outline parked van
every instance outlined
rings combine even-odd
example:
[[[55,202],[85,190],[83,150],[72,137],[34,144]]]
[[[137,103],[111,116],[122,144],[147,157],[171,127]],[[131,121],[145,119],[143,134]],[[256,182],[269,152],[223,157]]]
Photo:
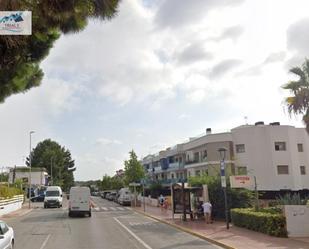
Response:
[[[44,208],[53,207],[62,207],[62,199],[63,201],[62,195],[62,191],[60,187],[58,186],[48,186],[45,193],[44,202]]]
[[[118,203],[122,205],[130,205],[132,200],[132,194],[130,190],[128,189],[130,188],[121,188],[118,193],[119,197],[118,198]]]
[[[91,200],[90,198],[91,196],[89,187],[71,187],[70,191],[69,208],[69,214],[68,212],[69,217],[73,216],[75,214],[88,214],[89,217],[91,217]]]

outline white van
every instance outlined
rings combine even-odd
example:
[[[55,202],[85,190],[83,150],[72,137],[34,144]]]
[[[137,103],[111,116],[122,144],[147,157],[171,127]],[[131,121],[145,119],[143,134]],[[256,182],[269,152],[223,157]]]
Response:
[[[62,207],[62,202],[63,200],[62,195],[62,191],[60,187],[58,186],[48,186],[45,193],[44,202],[44,208],[53,207]]]
[[[88,214],[89,217],[91,217],[91,199],[90,188],[88,187],[71,187],[70,191],[69,202],[69,214],[68,212],[69,217],[70,217],[75,214]]]
[[[132,194],[130,190],[128,189],[130,188],[121,188],[118,193],[119,197],[118,198],[118,203],[122,205],[130,205],[133,198],[132,199]]]

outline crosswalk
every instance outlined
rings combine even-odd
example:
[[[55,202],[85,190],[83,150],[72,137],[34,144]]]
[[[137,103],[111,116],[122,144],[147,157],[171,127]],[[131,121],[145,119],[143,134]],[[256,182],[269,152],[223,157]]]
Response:
[[[131,207],[107,207],[103,206],[101,207],[97,206],[93,208],[93,211],[97,212],[116,211],[125,211],[132,210]]]

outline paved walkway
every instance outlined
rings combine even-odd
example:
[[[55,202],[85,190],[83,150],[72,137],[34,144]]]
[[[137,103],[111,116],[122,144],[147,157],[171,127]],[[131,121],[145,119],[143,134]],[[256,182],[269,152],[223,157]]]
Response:
[[[196,234],[218,242],[228,246],[225,248],[250,249],[260,249],[264,248],[283,249],[309,249],[309,238],[301,238],[297,239],[272,237],[267,235],[231,225],[229,230],[227,230],[225,222],[217,221],[212,224],[207,224],[202,220],[198,220],[190,221],[189,216],[187,222],[182,222],[179,215],[175,215],[174,219],[172,219],[172,212],[169,210],[165,210],[161,211],[159,207],[146,206],[146,214],[167,223],[178,226]],[[143,213],[143,207],[137,207],[136,210]]]

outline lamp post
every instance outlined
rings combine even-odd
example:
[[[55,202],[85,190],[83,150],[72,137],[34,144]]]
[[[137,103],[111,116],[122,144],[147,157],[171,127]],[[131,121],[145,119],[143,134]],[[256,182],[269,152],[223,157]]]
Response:
[[[31,167],[32,159],[31,152],[32,148],[31,145],[32,147],[31,142],[31,136],[34,132],[35,131],[31,131],[29,132],[30,140],[30,147],[29,162],[30,169],[29,172],[29,210],[31,207]]]
[[[227,149],[225,148],[219,148],[218,151],[220,155],[220,165],[221,185],[223,189],[225,202],[225,214],[226,224],[226,228],[229,229],[229,225],[228,208],[227,198],[226,183],[225,165],[225,161],[226,153]]]

